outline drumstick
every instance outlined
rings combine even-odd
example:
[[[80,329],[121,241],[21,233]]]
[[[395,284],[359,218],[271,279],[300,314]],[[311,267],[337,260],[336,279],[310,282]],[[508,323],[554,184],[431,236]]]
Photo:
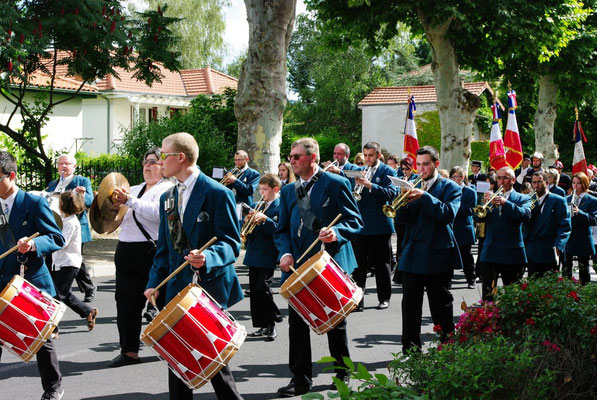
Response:
[[[167,283],[171,279],[181,271],[190,263],[187,259],[183,264],[182,264],[174,271],[160,283],[157,287],[152,290],[151,295],[151,301],[154,306],[157,309],[155,302],[155,292]],[[199,254],[201,253],[210,246],[218,239],[214,236],[194,254]]]
[[[13,247],[5,252],[1,255],[0,254],[0,259],[4,258],[18,249],[19,245],[18,244]],[[26,239],[26,241],[32,240],[38,236],[39,236],[39,232],[36,232],[31,236]]]
[[[319,240],[319,238],[317,238],[301,256],[294,264],[298,264],[311,250],[317,243]],[[342,216],[341,212],[335,218],[325,229],[329,229],[335,225]],[[293,269],[293,273],[297,271]]]

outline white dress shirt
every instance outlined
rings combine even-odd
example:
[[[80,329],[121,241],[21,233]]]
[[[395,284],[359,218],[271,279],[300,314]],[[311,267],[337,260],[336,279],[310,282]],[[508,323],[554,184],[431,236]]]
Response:
[[[145,242],[147,240],[135,222],[132,213],[134,210],[137,219],[153,240],[157,240],[159,224],[159,200],[161,195],[167,190],[173,186],[172,182],[164,179],[156,184],[148,190],[147,189],[139,199],[138,196],[145,183],[131,187],[131,192],[128,200],[126,204],[129,208],[123,219],[119,236],[119,240],[123,242]]]
[[[5,199],[0,199],[0,204],[2,207],[3,212],[7,206],[8,210],[8,213],[5,213],[5,216],[8,222],[10,214],[12,211],[13,205],[17,194],[19,189],[15,184],[14,186],[15,190],[10,196]]]
[[[193,171],[191,175],[182,183],[186,186],[182,196],[182,210],[180,215],[182,220],[189,200],[195,184],[200,173],[200,171],[197,167],[193,167]]]
[[[81,249],[82,238],[81,237],[81,228],[80,223],[76,215],[72,215],[62,218],[63,224],[62,234],[64,238],[65,242],[63,247],[52,254],[52,260],[55,270],[60,270],[61,267],[71,267],[80,268],[82,260]]]

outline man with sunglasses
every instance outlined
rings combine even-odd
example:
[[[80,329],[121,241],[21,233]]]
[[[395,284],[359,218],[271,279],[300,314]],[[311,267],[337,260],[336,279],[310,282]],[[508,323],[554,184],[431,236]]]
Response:
[[[93,193],[90,180],[84,176],[74,174],[77,164],[74,156],[67,154],[63,154],[57,158],[57,166],[59,178],[50,182],[45,191],[49,193],[59,193],[72,190],[84,195],[84,203],[86,208],[90,207],[93,200]],[[80,290],[84,295],[84,302],[92,302],[95,297],[97,286],[94,284],[83,259],[76,280],[77,284]],[[84,244],[92,240],[91,231],[89,224],[86,209],[83,212],[77,215],[81,226],[81,237],[82,235],[81,253],[83,253]]]
[[[176,186],[168,190],[160,197],[159,208],[160,220],[157,247],[145,293],[146,298],[150,300],[155,288],[171,273],[187,260],[191,264],[167,282],[163,289],[155,291],[155,298],[163,296],[166,304],[196,278],[200,285],[225,310],[243,299],[243,295],[234,267],[234,263],[240,252],[240,234],[238,222],[236,218],[233,193],[198,169],[196,164],[199,154],[197,141],[188,133],[181,132],[167,136],[162,142],[161,152],[163,161],[161,166],[164,176],[176,178]],[[216,397],[221,400],[243,399],[237,390],[233,376],[229,367],[225,365],[211,380]],[[169,369],[168,376],[170,399],[184,400],[193,398],[193,391]],[[218,240],[203,252],[199,254],[192,250],[200,248],[215,236]]]
[[[38,289],[52,296],[56,296],[55,287],[45,262],[45,256],[60,249],[64,244],[64,239],[61,232],[56,223],[47,201],[40,196],[30,194],[17,187],[15,182],[17,170],[17,164],[15,158],[8,152],[0,149],[0,254],[18,244],[18,250],[0,260],[0,288],[4,289],[15,275],[24,274],[24,279],[31,283]],[[61,386],[62,380],[55,348],[52,339],[48,339],[39,350],[36,355],[38,369],[40,374],[44,393],[41,399],[59,400],[64,392]],[[40,235],[32,240],[26,240],[36,232]],[[31,393],[23,395],[31,399]],[[25,266],[21,272],[21,265]]]
[[[479,258],[481,267],[480,273],[482,280],[482,296],[484,300],[493,300],[493,289],[497,286],[497,281],[500,276],[504,285],[508,285],[521,279],[527,259],[523,240],[522,227],[524,223],[529,221],[531,217],[531,211],[530,206],[531,200],[529,196],[514,191],[515,173],[511,167],[503,167],[497,171],[497,185],[504,191],[501,195],[495,196],[491,202],[493,207],[484,218],[479,218],[479,222],[485,222],[485,240]],[[488,191],[485,195],[485,203],[493,194]]]
[[[280,254],[279,260],[282,273],[281,285],[292,273],[291,267],[300,268],[295,263],[316,239],[325,244],[325,249],[345,272],[352,273],[356,266],[355,256],[350,242],[351,238],[361,230],[363,223],[355,200],[351,193],[351,186],[347,179],[323,171],[319,166],[319,145],[313,138],[301,138],[291,145],[290,161],[297,180],[294,185],[287,185],[282,188],[280,198],[280,213],[278,227],[273,239]],[[311,390],[312,382],[312,370],[310,329],[297,312],[289,307],[289,367],[293,376],[288,385],[277,390],[280,397],[290,397],[305,394]],[[344,367],[343,357],[349,357],[347,330],[347,323],[345,319],[326,334],[331,355],[337,360],[336,367]],[[349,374],[346,370],[338,368],[335,376],[348,383]],[[303,257],[303,263],[318,252],[322,246],[316,246]],[[338,214],[343,214],[335,226],[329,229],[326,228]]]

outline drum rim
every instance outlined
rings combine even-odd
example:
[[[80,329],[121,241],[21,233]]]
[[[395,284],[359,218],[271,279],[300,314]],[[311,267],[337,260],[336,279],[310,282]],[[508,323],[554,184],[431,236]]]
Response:
[[[292,273],[283,284],[280,289],[280,295],[287,299],[292,297],[305,288],[304,282],[309,283],[313,281],[325,268],[332,258],[325,250],[321,250],[306,261],[297,269],[297,273]]]

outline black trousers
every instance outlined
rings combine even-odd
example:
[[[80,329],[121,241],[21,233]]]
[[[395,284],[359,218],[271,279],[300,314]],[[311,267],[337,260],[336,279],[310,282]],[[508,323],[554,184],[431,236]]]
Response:
[[[273,280],[274,269],[249,267],[250,304],[250,308],[253,327],[263,328],[272,325],[276,322],[282,322],[282,317],[281,312],[275,304],[271,287]]]
[[[90,314],[92,310],[89,306],[74,295],[72,291],[72,285],[79,271],[79,268],[63,266],[52,274],[54,279],[54,283],[57,294],[56,298],[64,303],[82,318],[86,318]]]
[[[367,272],[369,268],[374,269],[376,283],[378,302],[389,301],[391,296],[391,234],[369,236],[357,235],[352,241],[353,247],[358,266],[354,271],[352,276],[358,286],[365,290],[366,284]]]
[[[139,342],[142,320],[142,314],[146,301],[144,294],[153,260],[155,249],[151,242],[123,242],[119,241],[114,256],[114,260],[116,268],[116,284],[115,295],[117,310],[117,324],[120,340],[121,352],[130,352],[137,353],[139,349]]]
[[[222,400],[227,400],[242,399],[241,395],[238,393],[233,376],[228,365],[225,365],[210,381],[214,389],[217,399]],[[171,400],[192,400],[193,396],[193,391],[168,368],[168,382],[170,397]]]
[[[420,336],[422,315],[423,299],[424,292],[426,291],[429,303],[432,320],[435,325],[440,325],[442,329],[442,334],[445,336],[450,332],[454,331],[453,312],[453,297],[450,291],[453,271],[436,274],[416,274],[402,271],[403,290],[402,309],[402,337],[403,353],[413,347],[422,348]]]
[[[496,288],[498,279],[501,275],[502,282],[504,286],[518,281],[522,278],[524,270],[524,265],[516,264],[506,264],[486,263],[482,263],[480,272],[482,281],[482,296],[483,300],[492,301],[493,299],[493,291],[494,285]]]
[[[92,292],[96,288],[91,278],[88,270],[83,259],[77,274],[76,281],[80,291],[85,294]],[[82,243],[81,248],[81,252],[83,255],[84,244]]]
[[[474,258],[471,252],[471,245],[463,245],[458,247],[459,249],[463,265],[463,269],[467,283],[471,284],[475,282],[475,265]]]
[[[540,277],[544,276],[547,272],[552,271],[558,272],[559,270],[558,265],[554,263],[555,264],[545,263],[536,263],[530,262],[527,264],[528,272],[528,276]]]
[[[312,365],[310,335],[310,328],[296,311],[289,307],[289,368],[293,375],[292,381],[298,386],[307,387],[311,388],[312,383]],[[345,319],[333,329],[327,333],[328,344],[330,355],[339,361],[334,364],[344,366],[343,357],[350,357],[348,346],[347,329],[347,323]],[[336,373],[342,374],[343,370],[337,369]]]
[[[60,391],[61,387],[62,377],[61,373],[59,369],[59,365],[54,345],[50,337],[41,347],[36,354],[37,364],[42,383],[42,387],[44,391]],[[0,346],[0,358],[1,360],[2,350]]]
[[[578,262],[579,274],[579,278],[582,285],[586,284],[590,281],[589,262],[590,256],[574,256],[570,253],[566,253],[564,261],[562,267],[562,275],[571,279],[572,275],[572,269],[573,257],[577,257],[576,258]]]

